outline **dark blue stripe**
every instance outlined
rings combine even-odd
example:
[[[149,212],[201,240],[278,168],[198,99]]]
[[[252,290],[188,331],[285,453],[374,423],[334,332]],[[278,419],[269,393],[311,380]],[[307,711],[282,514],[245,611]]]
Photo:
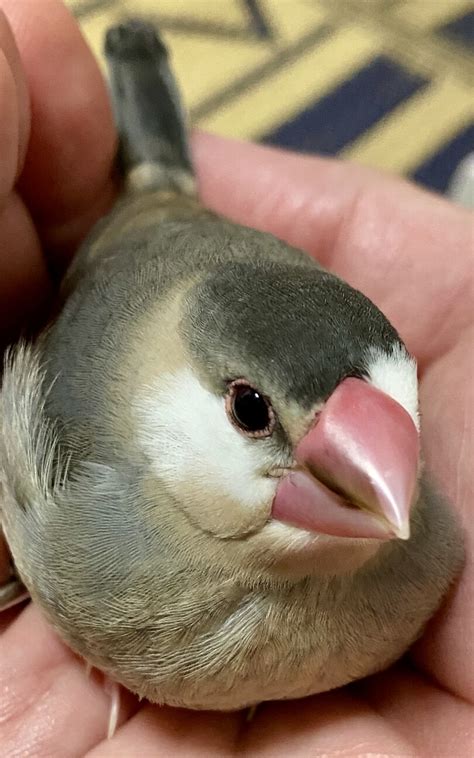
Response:
[[[290,122],[286,123],[262,138],[263,142],[288,148],[294,150],[327,154],[335,154],[358,137],[393,110],[399,104],[411,96],[427,84],[428,80],[412,74],[384,56],[380,56],[330,93],[303,111]]]
[[[466,155],[474,150],[474,124],[471,124],[461,132],[450,142],[444,146],[441,150],[420,166],[412,175],[415,180],[433,189],[444,193],[448,187],[449,181],[459,163]]]
[[[468,47],[474,47],[474,10],[473,10],[457,18],[453,21],[438,29],[437,31],[442,33],[462,43]]]

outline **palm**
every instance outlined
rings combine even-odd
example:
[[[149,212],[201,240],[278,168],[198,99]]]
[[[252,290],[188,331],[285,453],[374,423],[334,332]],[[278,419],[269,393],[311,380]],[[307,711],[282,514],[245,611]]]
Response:
[[[474,694],[470,626],[474,580],[469,564],[454,596],[407,660],[387,673],[344,689],[296,703],[265,704],[249,724],[243,714],[202,714],[138,705],[133,698],[124,698],[119,731],[111,742],[103,741],[110,699],[98,678],[87,676],[84,666],[55,637],[33,606],[5,620],[0,645],[0,740],[6,755],[28,750],[36,755],[157,755],[224,755],[239,751],[255,755],[361,755],[373,753],[450,756],[470,754]],[[472,446],[469,394],[472,386],[472,314],[468,289],[472,284],[472,225],[468,214],[402,184],[358,169],[316,159],[294,158],[248,146],[232,145],[200,134],[194,142],[203,196],[208,205],[242,222],[271,231],[304,248],[375,300],[392,320],[420,362],[425,457],[432,472],[469,524]],[[1,162],[0,189],[2,216],[0,250],[8,250],[8,261],[2,262],[1,295],[7,306],[1,317],[7,333],[15,328],[15,317],[38,304],[49,288],[42,248],[58,259],[67,254],[113,196],[109,175],[115,143],[103,87],[73,24],[57,0],[43,0],[41,40],[34,16],[37,0],[2,0],[2,6],[12,16],[32,92],[34,118],[27,156],[20,183],[21,197],[10,192],[16,170]],[[17,155],[15,140],[28,141],[27,119],[18,120],[13,103],[12,67],[17,73],[6,31],[0,23],[0,44],[6,52],[9,66],[0,58],[0,108],[4,126],[0,139],[0,156]],[[81,82],[87,99],[79,88],[67,89],[71,79]],[[49,45],[54,39],[61,66]],[[22,91],[21,79],[16,72],[16,92]],[[48,63],[43,58],[44,45],[49,48]]]

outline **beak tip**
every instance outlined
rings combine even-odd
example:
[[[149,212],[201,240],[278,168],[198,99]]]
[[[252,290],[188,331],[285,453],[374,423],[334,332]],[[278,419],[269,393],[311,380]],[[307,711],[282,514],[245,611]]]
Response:
[[[410,524],[408,518],[407,520],[397,525],[391,524],[391,529],[393,534],[395,538],[405,541],[410,540]]]

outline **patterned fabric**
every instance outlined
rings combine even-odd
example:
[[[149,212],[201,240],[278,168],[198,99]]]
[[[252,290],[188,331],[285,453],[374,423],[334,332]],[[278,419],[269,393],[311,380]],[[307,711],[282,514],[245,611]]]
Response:
[[[144,15],[158,24],[170,49],[193,125],[228,136],[285,146],[299,151],[341,155],[355,161],[413,177],[427,186],[444,192],[458,163],[474,148],[474,0],[67,0],[99,59],[104,28],[126,15]]]

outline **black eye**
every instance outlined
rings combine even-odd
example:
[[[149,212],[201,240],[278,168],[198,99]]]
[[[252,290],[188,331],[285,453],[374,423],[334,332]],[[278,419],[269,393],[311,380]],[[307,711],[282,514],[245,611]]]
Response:
[[[226,400],[226,408],[231,421],[244,433],[252,437],[263,437],[268,436],[272,433],[275,422],[275,414],[268,399],[243,379],[238,379],[230,383]]]

